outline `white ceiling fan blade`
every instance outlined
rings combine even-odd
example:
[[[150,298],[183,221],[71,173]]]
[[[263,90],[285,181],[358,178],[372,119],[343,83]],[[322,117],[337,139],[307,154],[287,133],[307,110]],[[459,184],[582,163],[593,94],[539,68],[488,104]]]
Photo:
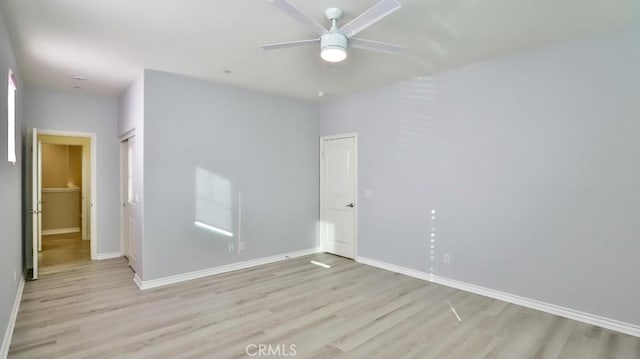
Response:
[[[383,0],[372,7],[339,29],[339,31],[349,38],[355,35],[370,26],[387,16],[399,9],[401,5],[397,0]]]
[[[348,42],[350,47],[360,49],[377,51],[395,54],[400,54],[404,52],[407,48],[401,45],[399,45],[370,40],[368,40],[357,38],[352,38],[348,40]]]
[[[263,45],[260,47],[264,50],[274,50],[286,48],[304,46],[313,44],[317,44],[321,43],[319,38],[317,39],[313,39],[293,41],[278,43]]]
[[[328,34],[328,30],[323,26],[303,12],[286,0],[271,0],[271,3],[301,23],[306,25],[311,28],[315,32],[320,35]]]

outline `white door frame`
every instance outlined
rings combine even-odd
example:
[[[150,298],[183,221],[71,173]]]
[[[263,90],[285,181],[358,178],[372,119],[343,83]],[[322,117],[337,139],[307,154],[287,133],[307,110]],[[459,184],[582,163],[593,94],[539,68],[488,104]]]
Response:
[[[355,144],[355,172],[354,170],[355,180],[354,199],[355,203],[354,214],[354,261],[357,257],[358,251],[358,210],[359,206],[358,195],[358,132],[353,132],[347,133],[320,137],[320,150],[319,154],[320,172],[320,233],[320,245],[321,251],[326,252],[326,231],[324,223],[323,212],[324,201],[323,197],[324,189],[324,178],[323,163],[324,143],[325,141],[349,138],[354,138]]]
[[[32,278],[37,279],[39,274],[38,265],[38,255],[40,239],[41,234],[39,225],[41,215],[40,211],[41,207],[40,194],[41,196],[41,186],[39,182],[40,178],[39,174],[41,166],[40,165],[40,153],[37,129],[33,129],[28,138],[31,149],[30,157],[31,165],[30,177],[31,181],[29,188],[30,190],[31,203],[27,204],[31,208],[28,212],[31,217],[31,239],[32,251],[31,255],[32,263]]]
[[[81,212],[82,216],[81,229],[81,235],[83,240],[90,240],[91,234],[92,234],[87,221],[87,217],[92,217],[87,213],[88,207],[86,201],[87,198],[91,199],[91,195],[88,193],[86,185],[83,185],[81,190],[82,202],[81,200],[82,205]],[[91,173],[91,169],[86,167],[91,164],[91,155],[87,152],[87,148],[86,144],[83,144],[81,157],[82,161],[82,177],[82,183],[85,184],[89,182],[89,178],[87,178],[87,173]],[[89,153],[91,148],[91,143],[89,146]]]
[[[124,200],[126,195],[125,192],[125,184],[126,162],[125,158],[126,154],[127,156],[125,147],[127,146],[126,140],[121,140],[119,144],[120,156],[120,189],[119,193],[120,223],[120,256],[126,256],[128,249],[127,244],[125,240],[125,226],[126,214]]]
[[[44,135],[68,137],[78,137],[89,138],[90,142],[90,152],[89,159],[91,168],[90,169],[90,201],[89,205],[90,209],[90,227],[89,231],[90,235],[91,260],[97,260],[97,245],[98,241],[97,222],[97,195],[96,190],[97,178],[96,174],[97,164],[97,137],[96,133],[90,132],[84,132],[60,130],[37,129],[38,135]],[[41,162],[37,165],[41,166]],[[36,257],[33,261],[37,261]]]
[[[121,256],[128,256],[130,239],[127,232],[129,218],[127,218],[127,213],[124,202],[127,196],[125,192],[125,184],[129,180],[125,176],[129,169],[124,167],[128,165],[127,159],[128,153],[128,145],[127,141],[131,138],[135,136],[135,129],[134,129],[127,132],[123,135],[119,137],[120,145],[120,195],[119,199],[120,217],[120,252]],[[124,240],[126,236],[127,241]]]

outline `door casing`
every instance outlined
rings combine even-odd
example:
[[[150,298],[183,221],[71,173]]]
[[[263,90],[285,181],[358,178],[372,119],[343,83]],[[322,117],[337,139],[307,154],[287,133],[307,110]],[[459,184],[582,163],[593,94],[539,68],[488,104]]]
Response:
[[[90,237],[91,259],[96,261],[97,257],[98,238],[97,231],[97,206],[96,185],[97,179],[96,175],[97,163],[97,137],[96,133],[60,130],[40,129],[33,128],[31,146],[37,152],[38,157],[36,161],[31,160],[32,192],[35,190],[39,193],[32,193],[30,197],[40,198],[41,185],[41,181],[39,177],[41,170],[40,141],[38,136],[51,136],[87,138],[89,141],[89,151],[88,156],[85,156],[85,149],[83,145],[83,169],[84,169],[87,157],[90,166],[89,183],[90,182],[88,208],[89,206],[89,225],[88,232]],[[33,258],[34,278],[37,279],[38,260],[37,256],[39,247],[41,244],[39,238],[34,244]],[[40,236],[40,227],[41,213],[38,213],[33,225],[32,236]],[[41,211],[41,207],[39,203],[35,210]],[[33,203],[28,206],[33,209]],[[84,181],[85,171],[83,171],[83,179]]]

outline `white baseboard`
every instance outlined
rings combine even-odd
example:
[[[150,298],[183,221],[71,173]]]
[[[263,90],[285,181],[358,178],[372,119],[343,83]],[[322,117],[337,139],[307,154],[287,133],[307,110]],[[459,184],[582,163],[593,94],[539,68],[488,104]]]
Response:
[[[25,281],[24,275],[22,275],[20,280],[11,313],[10,314],[9,321],[3,338],[2,345],[0,348],[0,359],[6,359],[8,355],[10,345],[16,321],[23,292]]]
[[[74,227],[75,228],[50,229],[46,230],[42,230],[42,235],[55,235],[59,234],[76,233],[80,232],[82,230],[78,227]]]
[[[356,257],[357,262],[413,277],[450,287],[518,305],[574,320],[608,329],[638,337],[640,337],[640,326],[564,307],[496,290],[442,277],[432,274],[363,257]]]
[[[142,280],[138,275],[138,273],[135,273],[134,276],[134,282],[139,288],[145,290],[143,289],[148,289],[151,287],[145,287]]]
[[[139,288],[143,290],[172,284],[228,272],[266,264],[320,252],[320,247],[287,253],[241,262],[200,270],[161,278],[144,281],[136,274],[134,277],[134,281]]]
[[[115,252],[97,253],[96,258],[96,260],[103,260],[108,259],[117,258],[122,256],[120,251],[117,251]]]

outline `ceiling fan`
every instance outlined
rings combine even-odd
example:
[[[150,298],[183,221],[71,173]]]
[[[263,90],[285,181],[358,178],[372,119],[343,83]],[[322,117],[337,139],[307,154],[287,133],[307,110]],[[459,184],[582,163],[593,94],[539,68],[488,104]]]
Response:
[[[270,0],[271,3],[301,23],[306,25],[321,37],[318,38],[270,44],[261,46],[265,50],[272,50],[309,45],[320,44],[321,50],[321,58],[328,62],[340,62],[347,58],[347,47],[398,54],[406,50],[404,46],[353,37],[355,35],[399,9],[401,5],[397,0],[383,0],[338,29],[336,22],[344,15],[342,9],[336,8],[329,8],[325,11],[325,15],[331,22],[331,28],[327,29],[286,0]]]

